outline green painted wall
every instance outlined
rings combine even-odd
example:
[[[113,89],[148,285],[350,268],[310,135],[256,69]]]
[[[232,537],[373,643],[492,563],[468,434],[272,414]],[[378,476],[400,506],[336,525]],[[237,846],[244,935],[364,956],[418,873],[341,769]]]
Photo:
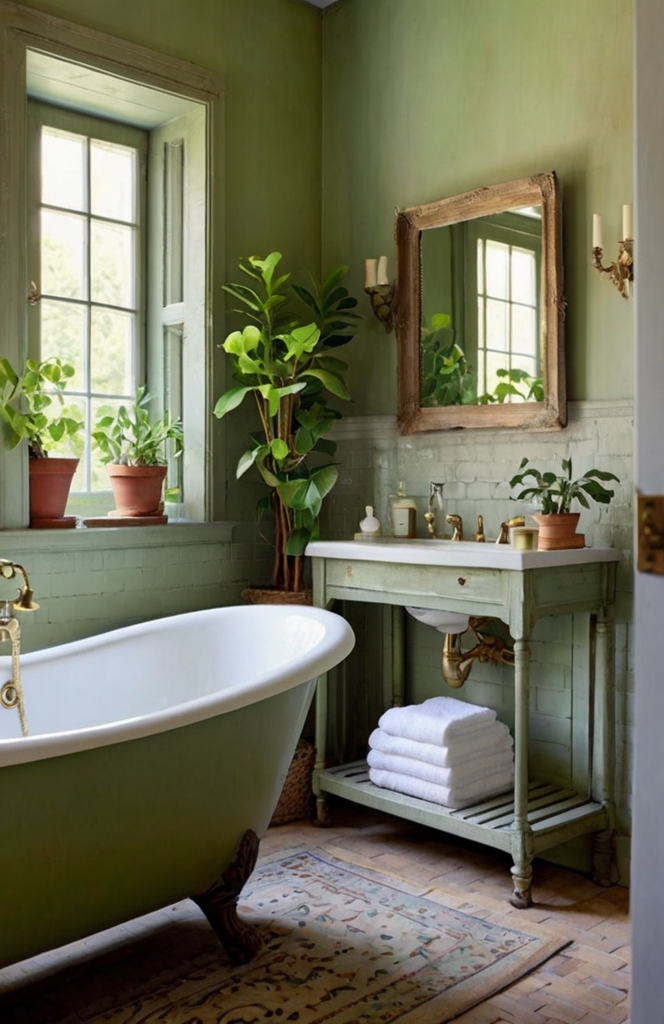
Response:
[[[348,262],[352,269],[351,289],[363,289],[363,259],[388,252],[394,273],[393,221],[395,208],[425,203],[471,189],[555,169],[563,186],[564,260],[566,282],[568,387],[570,399],[629,398],[633,392],[633,306],[591,267],[591,213],[603,213],[607,257],[615,254],[608,240],[620,238],[622,203],[632,202],[632,0],[559,0],[553,5],[534,0],[341,0],[323,13],[323,248],[325,263]],[[349,380],[357,414],[390,414],[396,410],[396,341],[374,320],[365,296],[361,305],[368,318],[351,354],[353,365]]]

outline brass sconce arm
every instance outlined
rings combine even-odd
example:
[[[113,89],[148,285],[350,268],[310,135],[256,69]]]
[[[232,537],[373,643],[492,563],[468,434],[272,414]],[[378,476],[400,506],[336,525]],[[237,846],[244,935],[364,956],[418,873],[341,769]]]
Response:
[[[634,235],[633,208],[632,204],[624,204],[622,210],[622,232],[623,240],[619,242],[618,258],[607,266],[602,263],[603,253],[602,215],[593,213],[593,267],[601,273],[607,275],[624,299],[629,298],[630,291],[629,286],[634,279],[634,258],[633,241]]]
[[[623,298],[628,299],[630,294],[629,285],[634,279],[633,239],[626,239],[619,242],[619,251],[617,260],[604,267],[602,261],[604,250],[600,247],[593,247],[593,267],[602,273],[607,274],[609,279],[619,291]]]
[[[377,259],[365,259],[365,292],[369,295],[372,311],[388,333],[394,329],[394,318],[395,286],[389,282],[387,274],[387,256],[382,256]]]

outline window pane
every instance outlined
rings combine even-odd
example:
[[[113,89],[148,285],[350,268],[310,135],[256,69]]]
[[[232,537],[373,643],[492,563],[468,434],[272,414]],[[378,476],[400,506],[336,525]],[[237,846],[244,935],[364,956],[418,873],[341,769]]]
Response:
[[[91,392],[103,394],[128,395],[133,391],[133,350],[135,318],[133,314],[112,310],[92,308],[91,316]]]
[[[532,376],[537,376],[537,369],[536,360],[523,355],[514,355],[511,360],[513,368],[522,369]]]
[[[41,359],[57,357],[72,365],[76,371],[75,376],[68,381],[68,389],[76,391],[84,389],[84,372],[86,345],[86,330],[87,312],[85,307],[68,302],[45,299],[40,302],[41,324]]]
[[[86,298],[85,279],[85,218],[78,216],[46,210],[42,210],[41,221],[41,252],[42,290],[44,294],[75,298]]]
[[[519,249],[512,249],[512,301],[536,306],[535,266],[535,258],[534,253]]]
[[[509,305],[505,302],[487,299],[486,304],[486,348],[505,352],[509,351],[508,316]]]
[[[487,392],[492,393],[496,387],[503,379],[497,376],[497,370],[505,368],[507,360],[504,355],[498,353],[486,352],[486,388]]]
[[[134,244],[135,230],[121,225],[92,221],[91,226],[91,301],[130,308],[134,307],[135,297],[134,279],[135,275]]]
[[[135,222],[134,168],[135,150],[126,147],[97,140],[91,140],[90,153],[91,198],[90,207],[92,215],[130,222]]]
[[[484,279],[484,241],[479,238],[477,245],[477,276],[478,284],[477,286],[478,294],[484,294],[485,290]]]
[[[488,240],[486,244],[486,294],[495,298],[508,299],[509,246]]]
[[[85,137],[44,127],[42,131],[41,162],[42,192],[42,203],[80,211],[86,210],[85,197],[85,176],[86,142]]]
[[[524,353],[535,358],[537,354],[537,339],[535,310],[526,306],[512,305],[512,351]]]

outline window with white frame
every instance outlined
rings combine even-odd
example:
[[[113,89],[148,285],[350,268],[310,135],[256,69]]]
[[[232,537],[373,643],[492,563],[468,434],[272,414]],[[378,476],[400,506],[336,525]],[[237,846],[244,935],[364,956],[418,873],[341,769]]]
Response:
[[[144,376],[145,352],[144,254],[146,249],[144,184],[146,180],[147,132],[41,103],[30,104],[32,167],[34,171],[32,276],[40,282],[40,297],[34,308],[30,332],[33,354],[41,359],[57,356],[74,367],[75,373],[67,388],[67,401],[79,407],[86,424],[83,448],[73,491],[89,493],[109,490],[106,472],[89,440],[96,419],[101,413],[114,412],[120,404],[130,404]]]
[[[85,417],[86,431],[68,512],[98,515],[113,507],[106,472],[90,438],[98,415],[133,401],[139,386],[147,386],[155,416],[167,409],[172,418],[183,418],[185,455],[177,460],[169,452],[168,488],[177,488],[183,517],[202,520],[209,516],[209,450],[210,386],[208,258],[209,254],[208,115],[206,104],[128,81],[119,90],[106,72],[86,70],[57,57],[27,50],[29,108],[28,137],[29,278],[36,283],[28,318],[29,355],[42,359],[57,355],[74,366],[75,374],[64,393],[66,402],[77,406]],[[51,92],[66,100],[63,104],[51,102]]]

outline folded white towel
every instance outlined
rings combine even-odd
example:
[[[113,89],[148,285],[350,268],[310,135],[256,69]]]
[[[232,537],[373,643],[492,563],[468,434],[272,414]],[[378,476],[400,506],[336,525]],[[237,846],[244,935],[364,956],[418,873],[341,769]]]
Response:
[[[494,776],[512,770],[514,761],[512,751],[506,751],[490,756],[481,757],[450,768],[442,768],[423,761],[371,749],[368,754],[367,761],[370,767],[422,779],[438,786],[454,789],[472,784],[476,781],[490,780]]]
[[[489,779],[475,782],[466,786],[452,788],[437,786],[430,782],[410,776],[402,775],[388,771],[370,768],[369,775],[371,782],[377,786],[439,804],[453,809],[457,809],[498,794],[510,789],[513,784],[513,771],[507,771],[496,775]]]
[[[507,726],[500,722],[496,721],[478,730],[467,736],[460,737],[449,746],[426,743],[400,736],[394,736],[379,727],[373,730],[369,738],[370,748],[419,760],[444,768],[466,763],[480,757],[513,749],[513,739]]]
[[[379,718],[379,724],[385,731],[395,735],[435,744],[450,744],[459,737],[464,736],[496,720],[496,712],[492,709],[480,707],[450,697],[437,697],[426,700],[421,704],[390,708]]]

